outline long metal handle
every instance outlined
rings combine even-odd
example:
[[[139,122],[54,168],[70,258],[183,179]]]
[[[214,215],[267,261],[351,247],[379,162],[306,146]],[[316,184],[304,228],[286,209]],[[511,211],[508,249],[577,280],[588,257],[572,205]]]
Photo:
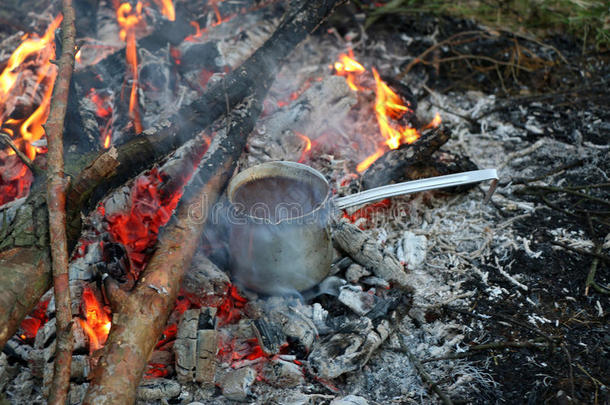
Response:
[[[490,189],[491,193],[495,188],[498,178],[496,169],[484,169],[479,170],[441,176],[418,180],[388,185],[368,190],[348,196],[337,198],[335,201],[335,205],[338,209],[342,209],[362,204],[389,197],[409,194],[417,192],[468,184],[488,180],[495,180]],[[488,200],[491,195],[489,192],[485,199]]]

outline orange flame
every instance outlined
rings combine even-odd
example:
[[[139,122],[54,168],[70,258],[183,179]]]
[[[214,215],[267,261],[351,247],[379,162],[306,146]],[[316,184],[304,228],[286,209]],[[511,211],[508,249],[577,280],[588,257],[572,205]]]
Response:
[[[431,122],[426,125],[423,129],[425,130],[426,129],[435,128],[439,127],[442,121],[441,117],[439,113],[436,113],[435,116]]]
[[[217,22],[213,25],[218,25],[222,23],[223,22],[221,14],[219,9],[218,4],[218,3],[223,0],[211,0],[210,2],[215,14]]]
[[[142,4],[139,0],[134,11],[130,3],[122,3],[117,10],[117,20],[121,28],[120,33],[120,38],[126,42],[126,60],[131,70],[132,82],[129,104],[129,111],[130,115],[133,120],[136,133],[140,133],[143,129],[139,112],[137,91],[138,87],[138,72],[135,30],[137,26],[143,22],[142,9]]]
[[[353,90],[358,92],[359,88],[355,83],[356,76],[361,74],[365,72],[365,68],[358,62],[354,58],[353,51],[350,49],[347,54],[339,54],[339,61],[334,64],[334,67],[337,75],[341,76],[345,76],[348,86]]]
[[[109,316],[107,313],[101,306],[93,292],[90,288],[84,288],[82,296],[86,320],[79,319],[81,325],[89,338],[89,346],[90,354],[102,348],[107,339],[111,326],[111,321]]]
[[[37,78],[34,89],[35,93],[44,83],[45,87],[41,103],[27,119],[23,120],[7,119],[5,123],[16,128],[20,124],[19,131],[22,139],[15,139],[15,143],[20,146],[31,160],[35,158],[37,150],[31,143],[39,140],[46,134],[42,126],[48,118],[50,101],[57,71],[56,67],[49,61],[55,57],[54,33],[62,21],[62,15],[58,15],[49,26],[44,35],[40,38],[34,35],[30,38],[28,34],[24,35],[24,40],[10,57],[6,67],[0,75],[0,127],[3,123],[2,119],[5,112],[5,106],[12,96],[11,92],[15,87],[22,72],[28,69],[27,61],[34,60],[37,66]],[[5,128],[4,132],[15,133],[9,128]]]
[[[301,133],[295,131],[295,134],[305,142],[305,148],[302,152],[300,157],[298,161],[298,163],[302,163],[305,161],[307,153],[311,150],[312,146],[312,142],[309,137],[308,137]]]
[[[359,173],[363,172],[389,149],[396,149],[402,145],[415,142],[421,135],[418,130],[408,125],[403,126],[396,123],[407,113],[412,111],[406,103],[382,80],[377,70],[373,67],[372,71],[376,86],[374,90],[376,94],[375,107],[375,112],[380,132],[383,138],[383,142],[379,143],[374,153],[365,158],[356,168]],[[347,84],[354,91],[367,90],[355,84],[355,76],[365,72],[364,67],[354,59],[353,53],[350,49],[347,54],[339,54],[339,61],[333,64],[337,75],[346,77]],[[427,129],[440,126],[441,116],[437,113],[433,120],[422,129]]]
[[[167,17],[169,21],[175,21],[175,11],[174,6],[172,0],[153,0],[156,5],[160,8],[161,8],[161,13]]]
[[[192,34],[186,37],[185,40],[191,42],[195,40],[195,38],[199,38],[201,37],[203,33],[198,22],[196,21],[191,21],[189,24],[195,28],[195,34]]]
[[[106,149],[110,148],[111,140],[110,134],[106,134],[105,138],[104,139],[103,147]]]
[[[106,150],[110,146],[111,138],[111,126],[113,122],[113,111],[112,104],[109,100],[109,97],[100,96],[93,87],[86,96],[97,106],[96,113],[97,117],[103,122],[105,122],[100,134],[103,146]]]

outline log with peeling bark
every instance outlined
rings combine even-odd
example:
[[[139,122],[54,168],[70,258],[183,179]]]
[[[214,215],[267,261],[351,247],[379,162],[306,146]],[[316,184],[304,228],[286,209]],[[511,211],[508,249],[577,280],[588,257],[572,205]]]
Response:
[[[181,114],[160,123],[125,144],[95,156],[69,155],[66,160],[66,173],[75,178],[67,195],[68,233],[68,245],[73,247],[80,233],[80,216],[87,202],[91,208],[106,191],[116,186],[150,166],[204,129],[226,112],[227,100],[230,109],[260,89],[268,87],[276,75],[282,63],[293,48],[318,26],[326,15],[344,0],[317,0],[308,2],[302,0],[285,19],[270,39],[239,68],[226,76],[224,80],[209,89],[198,101],[184,108]],[[36,304],[44,292],[49,289],[50,273],[50,256],[48,242],[48,219],[43,186],[37,178],[26,201],[22,203],[10,221],[5,221],[4,206],[0,210],[0,303],[7,311],[0,311],[0,348],[15,333],[20,323]],[[94,190],[102,190],[97,194],[93,195]]]
[[[234,170],[236,161],[244,147],[249,133],[261,111],[261,100],[253,97],[234,111],[230,118],[230,131],[216,134],[196,173],[189,183],[173,218],[160,235],[156,251],[141,276],[136,287],[130,292],[123,291],[111,279],[107,279],[106,287],[114,314],[112,327],[101,358],[92,374],[92,379],[84,404],[110,404],[135,402],[137,388],[140,383],[145,367],[157,341],[163,330],[177,297],[182,279],[195,253],[207,216],[202,214],[210,211],[218,196]]]
[[[419,140],[411,144],[406,144],[397,149],[389,151],[377,160],[366,170],[362,176],[362,184],[364,189],[369,189],[385,185],[400,178],[411,167],[419,163],[425,162],[436,151],[449,140],[449,133],[441,126],[423,134]]]
[[[395,283],[403,287],[408,287],[407,275],[402,264],[399,261],[392,253],[385,251],[378,245],[375,239],[370,237],[356,226],[343,220],[338,220],[333,222],[332,227],[332,238],[335,246],[351,257],[355,261],[371,271],[377,276],[389,282]]]
[[[56,317],[57,343],[54,364],[54,373],[49,400],[49,404],[65,404],[68,394],[72,355],[73,341],[71,328],[72,320],[68,265],[69,260],[66,229],[66,180],[64,176],[64,162],[63,133],[70,83],[74,66],[75,50],[75,15],[71,0],[62,0],[63,23],[62,52],[60,57],[57,78],[53,91],[49,115],[45,128],[48,144],[47,196],[54,293],[56,309]]]

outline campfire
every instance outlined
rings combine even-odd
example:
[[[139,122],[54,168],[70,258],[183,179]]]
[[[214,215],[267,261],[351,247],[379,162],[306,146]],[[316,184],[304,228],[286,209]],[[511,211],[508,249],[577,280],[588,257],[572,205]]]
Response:
[[[361,6],[332,0],[286,2],[274,0],[196,1],[102,1],[94,5],[55,1],[31,23],[31,29],[0,40],[0,186],[0,301],[8,310],[0,318],[0,392],[15,403],[44,398],[53,403],[188,403],[194,401],[245,401],[291,403],[327,401],[333,404],[425,400],[465,399],[489,390],[496,384],[481,367],[454,358],[430,373],[415,354],[435,361],[476,342],[473,324],[487,318],[474,310],[473,298],[481,289],[493,297],[509,293],[504,287],[487,284],[491,264],[519,295],[529,299],[527,281],[511,273],[507,250],[522,243],[526,256],[536,260],[538,252],[512,228],[511,218],[497,226],[496,206],[530,210],[529,202],[507,201],[510,182],[500,183],[501,192],[486,204],[498,183],[497,169],[506,167],[495,138],[508,131],[491,111],[467,128],[450,106],[460,105],[474,114],[492,108],[495,98],[470,92],[446,97],[428,88],[422,75],[439,68],[426,60],[435,48],[409,61],[407,76],[389,38],[368,40],[364,31],[328,19],[334,12],[362,25]],[[537,340],[513,340],[492,349],[553,347],[559,342],[553,333],[540,332]],[[589,215],[591,227],[604,226],[604,201],[595,194]],[[470,324],[443,319],[454,304],[465,305]],[[557,232],[556,242],[578,252],[573,234]],[[593,256],[605,263],[606,242]],[[493,152],[481,152],[477,143],[492,144]],[[365,2],[368,12],[386,6]],[[593,279],[586,288],[606,289]],[[523,125],[537,134],[533,120]],[[452,370],[453,377],[434,381]],[[471,287],[473,276],[483,284]]]

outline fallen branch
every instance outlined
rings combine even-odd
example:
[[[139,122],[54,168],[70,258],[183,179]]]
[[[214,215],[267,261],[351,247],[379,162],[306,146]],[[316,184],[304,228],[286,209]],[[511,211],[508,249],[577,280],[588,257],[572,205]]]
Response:
[[[66,230],[66,181],[64,177],[63,138],[64,123],[67,106],[70,83],[74,66],[75,50],[75,15],[71,0],[62,0],[63,23],[62,50],[48,118],[45,127],[48,145],[47,194],[47,204],[49,219],[50,245],[51,249],[54,293],[56,310],[56,326],[57,342],[54,366],[54,374],[50,391],[49,404],[65,404],[68,396],[73,344],[72,331],[72,317],[68,265],[69,260]]]

